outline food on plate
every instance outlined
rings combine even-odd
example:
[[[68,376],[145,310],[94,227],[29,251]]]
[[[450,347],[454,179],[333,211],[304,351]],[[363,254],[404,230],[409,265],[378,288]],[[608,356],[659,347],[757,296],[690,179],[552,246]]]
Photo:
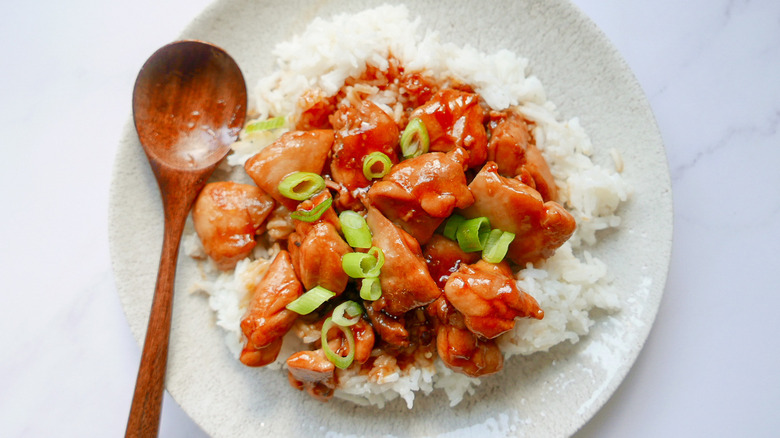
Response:
[[[256,186],[228,181],[209,183],[202,191],[193,207],[192,220],[196,231],[200,237],[205,251],[221,270],[232,270],[238,261],[247,257],[256,245],[255,238],[273,208],[273,200]]]
[[[612,289],[607,267],[587,250],[598,244],[598,231],[621,224],[616,211],[629,192],[619,173],[591,161],[592,145],[575,118],[563,122],[536,77],[526,75],[527,61],[504,49],[490,55],[440,42],[433,31],[420,36],[419,21],[410,21],[405,6],[384,6],[356,14],[316,20],[303,34],[276,47],[279,69],[259,82],[253,104],[255,111],[228,159],[195,203],[188,253],[203,260],[204,279],[192,287],[207,294],[230,349],[245,366],[284,371],[291,385],[322,401],[337,398],[380,406],[401,396],[411,408],[415,395],[442,388],[454,406],[485,377],[501,371],[510,356],[548,350],[563,341],[577,342],[592,326],[591,309],[619,310],[619,295]]]

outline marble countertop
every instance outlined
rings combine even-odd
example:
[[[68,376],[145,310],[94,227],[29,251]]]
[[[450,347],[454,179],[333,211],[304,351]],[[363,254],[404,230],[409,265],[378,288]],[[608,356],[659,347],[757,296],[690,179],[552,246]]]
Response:
[[[780,340],[780,289],[775,274],[780,265],[780,3],[769,0],[615,1],[573,0],[611,40],[633,70],[650,101],[666,145],[674,192],[674,246],[666,291],[653,329],[632,370],[608,403],[576,436],[581,437],[735,436],[770,437],[780,431]],[[2,141],[0,270],[6,286],[0,298],[0,436],[117,436],[123,434],[141,351],[130,332],[113,283],[107,233],[109,186],[118,139],[129,114],[131,90],[139,67],[156,48],[172,40],[210,1],[182,0],[115,2],[41,0],[36,2],[4,2],[0,9],[0,32],[5,48],[0,80]],[[160,435],[167,437],[206,436],[166,394]]]

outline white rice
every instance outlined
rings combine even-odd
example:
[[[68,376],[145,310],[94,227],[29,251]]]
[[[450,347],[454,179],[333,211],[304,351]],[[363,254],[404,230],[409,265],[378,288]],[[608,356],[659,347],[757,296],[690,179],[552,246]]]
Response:
[[[629,188],[616,170],[596,165],[591,161],[592,144],[577,119],[561,120],[554,105],[547,101],[540,80],[526,74],[527,61],[506,50],[485,54],[474,49],[440,42],[437,33],[419,31],[420,18],[411,21],[405,6],[383,6],[352,15],[338,15],[329,20],[316,18],[302,34],[277,46],[273,53],[278,59],[276,72],[258,82],[252,101],[259,119],[282,116],[293,122],[299,111],[297,100],[308,90],[320,90],[330,97],[342,87],[346,78],[360,75],[367,64],[386,70],[388,55],[394,55],[408,71],[423,71],[442,81],[452,79],[470,84],[494,110],[501,110],[514,106],[536,125],[533,132],[536,143],[549,163],[560,192],[560,200],[577,221],[577,229],[573,237],[539,267],[528,266],[517,274],[518,286],[536,298],[545,313],[544,320],[518,319],[515,329],[501,336],[498,342],[506,357],[543,351],[565,341],[576,343],[595,324],[590,312],[597,308],[612,312],[619,310],[621,298],[611,284],[607,266],[587,251],[589,247],[597,244],[598,231],[621,225],[616,210],[629,195]],[[457,404],[479,384],[479,380],[453,372],[437,359],[431,364],[409,367],[402,371],[397,368],[379,378],[341,371],[336,397],[357,403],[381,406],[400,396],[411,409],[416,393],[428,394],[437,389],[444,390],[452,405]],[[243,344],[240,321],[245,311],[246,297],[264,273],[278,248],[265,249],[259,244],[253,257],[239,262],[234,272],[220,274],[209,260],[203,260],[206,279],[192,286],[192,290],[207,293],[219,327],[224,330],[227,347],[237,358]],[[227,163],[237,167],[288,129],[283,127],[275,132],[242,136]],[[289,354],[305,345],[292,330],[277,361],[266,368],[280,370]],[[185,236],[184,252],[196,258],[203,258],[202,248],[196,234]],[[617,166],[622,167],[622,160],[612,151]],[[384,104],[382,95],[373,95],[373,100]],[[392,107],[384,106],[392,115]]]

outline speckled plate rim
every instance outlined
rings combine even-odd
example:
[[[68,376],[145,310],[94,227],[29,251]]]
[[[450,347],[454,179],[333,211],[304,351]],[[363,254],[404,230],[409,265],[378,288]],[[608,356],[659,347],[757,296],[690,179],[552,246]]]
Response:
[[[618,231],[605,233],[594,253],[608,264],[616,286],[625,293],[626,309],[616,315],[600,317],[588,336],[576,345],[564,344],[545,353],[511,359],[502,374],[485,379],[474,394],[452,409],[441,391],[417,399],[413,411],[400,402],[378,409],[337,401],[321,405],[290,389],[283,374],[244,368],[227,351],[204,298],[189,294],[186,286],[200,275],[192,262],[181,256],[179,262],[166,387],[177,402],[209,435],[231,437],[324,433],[330,436],[570,436],[586,423],[606,402],[629,371],[649,334],[664,290],[671,251],[672,231],[672,199],[669,173],[663,143],[648,102],[628,66],[598,28],[574,6],[565,1],[495,1],[487,9],[482,2],[461,0],[452,2],[420,1],[406,3],[412,17],[422,17],[422,26],[439,32],[443,41],[472,46],[489,53],[504,47],[530,59],[530,71],[543,82],[549,99],[557,105],[564,119],[577,116],[595,144],[595,162],[608,163],[610,150],[619,151],[625,164],[623,175],[633,187],[632,197],[620,210],[624,223]],[[112,179],[109,212],[109,240],[117,289],[134,336],[141,344],[145,332],[162,241],[162,211],[157,187],[131,124],[128,120],[118,150]],[[182,38],[198,38],[218,44],[234,56],[243,70],[250,88],[273,68],[269,49],[303,30],[314,17],[364,9],[388,2],[340,0],[313,2],[297,0],[275,4],[246,0],[219,0],[208,7],[183,33]]]

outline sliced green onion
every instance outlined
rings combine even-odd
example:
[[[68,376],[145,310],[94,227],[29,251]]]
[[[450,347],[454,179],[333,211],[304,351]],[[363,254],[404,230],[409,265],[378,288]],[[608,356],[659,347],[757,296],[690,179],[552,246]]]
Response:
[[[486,261],[492,263],[498,263],[502,261],[506,255],[509,246],[515,238],[515,234],[510,232],[506,232],[499,229],[493,229],[489,235],[482,254],[482,258]]]
[[[347,210],[340,213],[339,218],[342,230],[343,233],[349,245],[355,248],[367,248],[371,247],[371,233],[365,220],[360,214],[350,210]]]
[[[350,328],[339,325],[334,322],[332,318],[327,318],[324,323],[322,328],[321,335],[322,349],[329,361],[330,361],[336,366],[341,369],[347,369],[354,359],[355,345],[354,336]],[[344,357],[333,351],[328,343],[327,334],[332,327],[335,327],[342,331],[346,338],[348,343],[349,351],[348,355]]]
[[[428,152],[429,146],[429,136],[425,125],[420,118],[415,118],[410,120],[401,136],[400,144],[402,152],[403,158],[413,158]]]
[[[245,133],[249,134],[253,132],[271,130],[280,128],[284,126],[285,122],[285,117],[275,117],[272,118],[256,122],[250,124],[245,127]]]
[[[360,319],[363,313],[362,307],[356,302],[349,300],[339,305],[334,309],[332,317],[333,322],[341,326],[346,327],[356,324]]]
[[[389,173],[392,166],[392,161],[387,155],[381,152],[372,152],[364,157],[363,164],[363,175],[369,180],[383,177]]]
[[[466,220],[458,227],[456,234],[458,243],[461,249],[466,252],[470,252],[481,251],[484,247],[490,232],[490,225],[487,217],[480,217]]]
[[[353,252],[342,255],[342,267],[345,273],[352,278],[363,278],[375,275],[368,275],[371,273],[378,272],[381,267],[377,267],[378,261],[376,257],[367,253]]]
[[[366,273],[366,277],[378,277],[381,271],[381,269],[385,261],[384,253],[383,253],[382,249],[374,246],[372,246],[367,253],[367,254],[372,256],[376,258],[376,263],[374,267]]]
[[[299,297],[297,299],[286,305],[286,308],[301,315],[305,315],[310,313],[316,309],[325,302],[337,294],[326,289],[320,286],[316,286]]]
[[[309,210],[299,209],[291,212],[290,216],[295,219],[305,222],[313,222],[319,219],[322,215],[332,204],[332,197],[328,197],[323,201]]]
[[[291,199],[300,201],[305,200],[322,191],[325,187],[324,179],[319,174],[308,172],[295,172],[285,177],[279,184],[278,187],[279,192],[284,196]]]
[[[465,218],[459,215],[455,214],[448,219],[445,225],[443,232],[444,236],[452,240],[456,240],[456,236],[457,230],[461,224],[465,221]]]
[[[360,290],[360,297],[365,300],[371,301],[375,301],[381,297],[382,293],[381,285],[378,277],[369,277],[363,279]]]

